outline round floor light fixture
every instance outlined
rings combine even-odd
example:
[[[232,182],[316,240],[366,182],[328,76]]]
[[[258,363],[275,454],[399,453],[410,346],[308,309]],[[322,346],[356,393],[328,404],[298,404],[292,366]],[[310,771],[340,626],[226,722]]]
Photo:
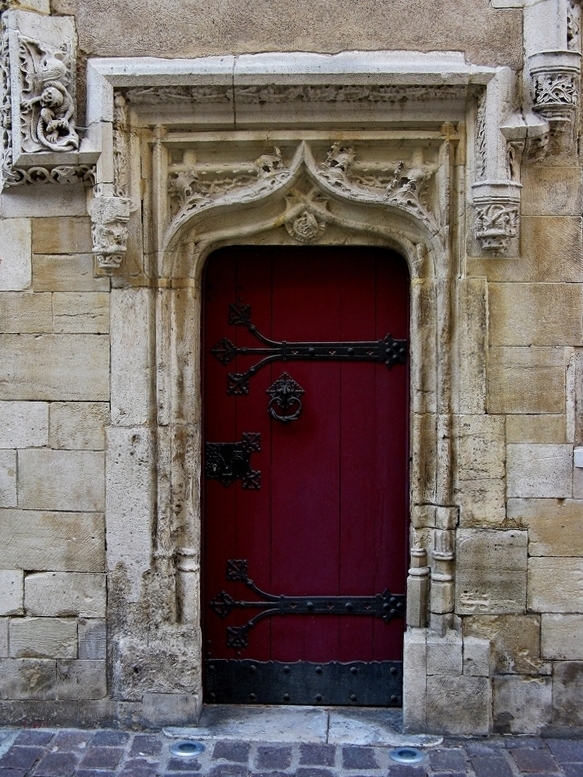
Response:
[[[412,764],[422,762],[425,758],[425,753],[417,748],[409,747],[400,747],[394,749],[389,752],[389,756],[394,762],[405,764]]]
[[[186,740],[182,741],[176,742],[169,747],[170,752],[172,755],[185,758],[197,756],[205,750],[205,746],[201,742]]]

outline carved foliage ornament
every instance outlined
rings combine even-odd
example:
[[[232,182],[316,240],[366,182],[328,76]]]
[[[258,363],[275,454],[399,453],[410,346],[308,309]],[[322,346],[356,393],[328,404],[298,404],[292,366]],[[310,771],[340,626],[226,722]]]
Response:
[[[302,165],[306,168],[309,176],[325,193],[338,194],[347,199],[382,206],[390,205],[405,211],[424,223],[434,233],[437,229],[436,222],[425,201],[429,183],[436,170],[436,166],[419,161],[358,162],[356,149],[335,142],[327,153],[324,161],[318,165],[308,144],[302,143],[297,148],[290,163],[286,163],[278,147],[251,162],[240,162],[225,164],[210,164],[197,160],[195,152],[189,149],[183,152],[182,161],[171,165],[168,182],[171,223],[170,231],[192,216],[212,207],[258,200],[298,179]],[[294,188],[294,195],[286,198],[286,211],[284,223],[290,236],[299,242],[316,242],[326,229],[326,219],[322,217],[326,210],[325,199],[317,196],[316,189],[308,195],[300,195]]]
[[[519,207],[517,203],[490,202],[476,205],[476,237],[484,250],[495,253],[500,253],[507,250],[511,239],[518,237],[519,217]]]
[[[529,60],[529,66],[532,82],[532,97],[534,109],[550,122],[561,123],[572,122],[579,101],[580,53],[573,51],[545,52],[531,56]]]
[[[102,269],[118,269],[127,250],[128,230],[127,224],[130,217],[131,203],[128,198],[118,197],[96,196],[89,206],[89,212],[92,222],[92,231],[93,253],[97,256],[98,264]]]

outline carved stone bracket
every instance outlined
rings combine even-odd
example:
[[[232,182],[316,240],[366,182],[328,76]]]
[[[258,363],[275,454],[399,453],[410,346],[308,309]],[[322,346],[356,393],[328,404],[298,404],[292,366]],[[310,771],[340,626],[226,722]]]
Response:
[[[509,182],[494,183],[489,182],[475,184],[472,188],[475,210],[475,235],[483,251],[498,255],[507,252],[511,241],[519,236],[520,184]]]
[[[81,140],[76,127],[75,75],[76,65],[76,43],[74,21],[69,17],[50,17],[28,12],[8,10],[2,16],[2,41],[0,54],[3,84],[2,113],[2,186],[7,187],[25,183],[93,183],[93,166],[98,154],[80,152]]]
[[[96,196],[89,205],[89,212],[92,222],[92,230],[93,252],[96,256],[99,267],[105,269],[117,269],[120,265],[127,250],[128,230],[127,224],[130,218],[131,206],[131,200],[123,197],[107,196]]]

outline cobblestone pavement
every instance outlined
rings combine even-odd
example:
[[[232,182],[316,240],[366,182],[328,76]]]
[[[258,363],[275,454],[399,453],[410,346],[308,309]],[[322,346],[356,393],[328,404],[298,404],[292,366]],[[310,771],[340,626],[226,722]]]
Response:
[[[161,733],[136,733],[109,730],[41,729],[7,730],[0,730],[0,777],[188,777],[196,775],[217,777],[376,777],[583,777],[583,740],[543,739],[532,737],[500,737],[489,739],[447,739],[439,746],[426,749],[424,761],[417,765],[401,765],[390,760],[388,747],[302,743],[292,744],[218,739],[204,742],[205,750],[199,756],[186,758],[173,756],[168,749],[173,742]]]

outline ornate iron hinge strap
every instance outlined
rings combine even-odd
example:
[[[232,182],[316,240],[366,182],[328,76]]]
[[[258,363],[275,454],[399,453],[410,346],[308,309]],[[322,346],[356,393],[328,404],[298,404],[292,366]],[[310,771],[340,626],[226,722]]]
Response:
[[[210,606],[221,618],[225,618],[236,609],[258,609],[263,610],[242,626],[227,627],[227,647],[242,649],[248,647],[248,634],[255,624],[265,618],[275,615],[366,615],[381,618],[386,624],[395,618],[405,617],[405,595],[391,594],[386,588],[382,593],[371,596],[301,596],[297,597],[271,594],[259,589],[248,575],[248,561],[244,559],[229,559],[227,563],[226,578],[233,581],[241,581],[264,601],[240,601],[233,599],[227,592],[222,591],[210,601]]]
[[[228,487],[237,479],[241,480],[243,488],[251,490],[261,488],[261,471],[251,469],[250,459],[252,452],[261,450],[261,433],[243,433],[241,442],[219,443],[207,442],[205,450],[205,476],[219,480],[223,486]]]
[[[229,373],[227,393],[238,395],[249,394],[249,379],[268,363],[279,360],[287,361],[362,361],[383,363],[389,368],[398,363],[405,363],[407,356],[407,341],[394,339],[389,333],[381,340],[369,341],[319,342],[300,342],[274,341],[262,335],[252,323],[250,306],[242,303],[232,303],[229,308],[229,325],[243,326],[266,347],[239,347],[225,337],[210,350],[222,364],[227,365],[238,355],[256,354],[263,357],[244,373]]]

